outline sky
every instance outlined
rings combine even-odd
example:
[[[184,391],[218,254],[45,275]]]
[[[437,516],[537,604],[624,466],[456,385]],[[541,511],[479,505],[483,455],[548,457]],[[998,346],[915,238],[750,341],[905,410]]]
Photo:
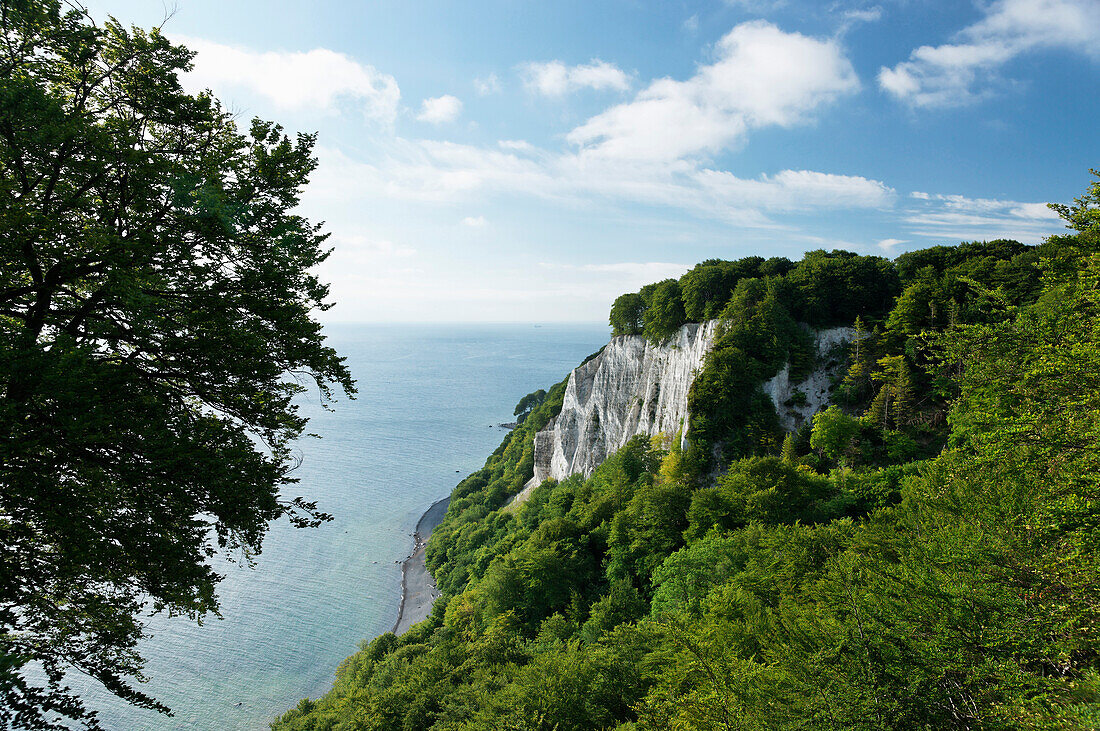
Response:
[[[1070,201],[1085,191],[1100,158],[1100,0],[652,0],[330,0],[175,0],[88,0],[91,15],[162,31],[198,54],[182,83],[190,90],[210,89],[245,125],[253,116],[276,121],[292,132],[316,132],[318,165],[300,203],[303,215],[325,224],[333,254],[318,270],[336,304],[321,319],[348,322],[604,322],[615,296],[682,273],[701,260],[756,255],[798,258],[807,250],[837,248],[889,257],[934,245],[1009,237],[1032,244],[1065,228],[1045,203]]]

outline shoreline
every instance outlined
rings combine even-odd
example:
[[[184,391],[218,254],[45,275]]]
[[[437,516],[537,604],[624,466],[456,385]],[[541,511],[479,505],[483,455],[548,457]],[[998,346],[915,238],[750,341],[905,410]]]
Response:
[[[414,534],[414,548],[411,554],[401,562],[402,581],[401,586],[401,597],[397,619],[390,632],[399,635],[427,617],[438,595],[434,580],[425,567],[425,549],[427,541],[435,527],[440,523],[450,502],[450,495],[431,504],[417,522]]]

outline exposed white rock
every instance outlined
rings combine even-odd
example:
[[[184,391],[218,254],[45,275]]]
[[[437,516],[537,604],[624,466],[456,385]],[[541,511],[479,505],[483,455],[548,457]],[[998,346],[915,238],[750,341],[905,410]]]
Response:
[[[687,399],[689,390],[717,336],[718,321],[684,325],[670,341],[655,346],[640,336],[614,337],[599,355],[572,371],[567,384],[561,412],[534,436],[534,476],[514,500],[521,503],[533,488],[549,478],[560,480],[578,473],[588,478],[607,457],[636,435],[680,434],[685,444],[688,419]],[[834,350],[853,338],[853,328],[843,327],[814,332],[819,366],[803,381],[791,383],[789,365],[761,386],[772,399],[784,428],[791,430],[829,403],[831,381],[841,361],[830,367]],[[798,390],[805,394],[805,402],[786,405]]]
[[[789,363],[775,376],[762,384],[762,390],[771,397],[782,425],[788,431],[794,430],[807,419],[829,404],[832,379],[840,365],[830,367],[831,353],[853,339],[855,331],[850,326],[815,331],[817,365],[805,380],[795,383],[790,381]],[[805,395],[805,403],[800,403],[801,399],[791,400],[797,391]],[[791,405],[786,405],[789,400]]]
[[[682,430],[686,433],[688,392],[716,335],[717,320],[704,323],[684,325],[669,341],[659,345],[650,344],[641,336],[621,336],[614,338],[597,357],[574,370],[569,377],[560,414],[534,437],[534,476],[528,485],[536,485],[549,478],[560,480],[575,473],[589,477],[604,460],[636,435],[674,434]]]

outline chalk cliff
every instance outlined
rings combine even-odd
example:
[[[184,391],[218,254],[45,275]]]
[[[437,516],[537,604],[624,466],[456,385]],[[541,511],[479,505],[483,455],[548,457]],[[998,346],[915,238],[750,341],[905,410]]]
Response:
[[[606,457],[618,450],[634,435],[677,434],[685,440],[688,421],[687,398],[690,387],[717,335],[718,320],[699,324],[685,324],[670,341],[656,346],[640,336],[620,336],[612,339],[599,355],[572,371],[567,384],[561,412],[534,436],[534,475],[519,498],[521,502],[529,490],[549,478],[560,480],[577,473],[589,477]],[[829,402],[832,379],[842,364],[839,348],[853,337],[851,327],[815,331],[818,366],[805,380],[795,383],[790,380],[788,366],[761,386],[772,399],[785,429],[792,430]]]
[[[588,477],[605,458],[616,451],[635,435],[674,434],[687,425],[687,393],[716,335],[717,320],[704,323],[684,325],[668,342],[658,345],[647,342],[642,336],[620,336],[612,339],[600,355],[574,370],[569,377],[560,414],[535,436],[534,449],[535,467],[532,483],[537,485],[547,478],[561,479],[578,473]]]
[[[776,376],[764,382],[761,389],[771,397],[782,425],[788,431],[794,430],[807,419],[829,404],[833,379],[844,366],[843,349],[845,344],[852,341],[855,331],[850,326],[815,331],[816,351],[816,366],[806,379],[799,382],[791,382],[789,365],[785,366]]]

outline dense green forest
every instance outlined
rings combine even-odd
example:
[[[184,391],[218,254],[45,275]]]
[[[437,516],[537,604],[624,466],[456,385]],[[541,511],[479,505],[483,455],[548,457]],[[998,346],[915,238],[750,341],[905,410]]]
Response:
[[[442,595],[429,619],[402,636],[382,634],[340,665],[333,691],[318,700],[303,700],[273,725],[278,729],[734,729],[1091,728],[1100,725],[1100,572],[1097,565],[1100,408],[1100,186],[1099,181],[1075,205],[1059,207],[1072,232],[1033,247],[1009,241],[940,246],[887,259],[813,251],[800,260],[705,261],[678,280],[663,281],[617,299],[610,315],[614,331],[662,339],[684,322],[720,318],[722,331],[691,391],[688,447],[675,438],[636,438],[587,478],[546,481],[521,505],[505,504],[532,475],[532,435],[561,409],[564,382],[522,403],[526,417],[480,470],[461,482],[427,550]],[[818,368],[806,327],[855,327],[829,407],[793,433],[783,433],[760,383],[789,362],[795,374]]]

